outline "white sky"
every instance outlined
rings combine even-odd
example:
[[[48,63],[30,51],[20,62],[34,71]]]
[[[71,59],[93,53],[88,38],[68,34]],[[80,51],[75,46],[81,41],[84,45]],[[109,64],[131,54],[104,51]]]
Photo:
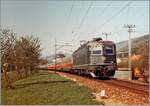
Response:
[[[149,1],[47,1],[49,0],[41,1],[32,1],[28,0],[20,1],[19,0],[7,1],[1,0],[1,24],[2,28],[10,28],[14,30],[18,35],[18,36],[22,35],[24,36],[29,35],[33,35],[39,37],[41,41],[41,46],[44,50],[42,52],[43,56],[54,54],[54,40],[56,37],[58,45],[59,44],[69,43],[73,47],[64,47],[58,51],[70,53],[67,51],[71,50],[74,51],[78,47],[81,40],[89,40],[95,37],[101,37],[105,39],[101,32],[109,32],[113,33],[107,39],[117,42],[123,41],[128,39],[128,34],[126,30],[123,26],[125,24],[135,24],[136,26],[135,31],[137,32],[132,33],[132,38],[141,36],[145,34],[149,33]]]

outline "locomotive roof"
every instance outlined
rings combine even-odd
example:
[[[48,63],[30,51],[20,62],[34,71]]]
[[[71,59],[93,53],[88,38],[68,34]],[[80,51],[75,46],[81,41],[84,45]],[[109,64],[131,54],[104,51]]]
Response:
[[[102,45],[112,45],[116,44],[112,41],[105,41],[101,40],[97,41],[93,40],[92,41],[88,41],[88,42],[82,45],[76,50],[75,49],[74,53],[87,46],[91,44],[89,43],[100,43]]]

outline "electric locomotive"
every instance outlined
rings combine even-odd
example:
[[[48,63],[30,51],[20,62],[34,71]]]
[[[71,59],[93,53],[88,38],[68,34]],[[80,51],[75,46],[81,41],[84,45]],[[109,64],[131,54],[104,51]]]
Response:
[[[73,65],[70,69],[71,72],[74,73],[81,75],[91,75],[93,77],[103,77],[107,78],[109,77],[113,77],[117,68],[116,53],[116,48],[115,43],[114,43],[111,41],[104,41],[100,38],[94,38],[94,39],[83,44],[74,52],[72,56],[73,58]]]

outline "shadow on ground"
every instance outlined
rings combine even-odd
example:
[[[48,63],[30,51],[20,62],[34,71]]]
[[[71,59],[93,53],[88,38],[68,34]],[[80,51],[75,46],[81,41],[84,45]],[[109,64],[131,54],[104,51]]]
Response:
[[[15,89],[25,88],[26,87],[36,84],[51,84],[56,83],[54,84],[63,83],[74,83],[71,81],[36,81],[38,82],[33,82],[20,84],[15,84]]]

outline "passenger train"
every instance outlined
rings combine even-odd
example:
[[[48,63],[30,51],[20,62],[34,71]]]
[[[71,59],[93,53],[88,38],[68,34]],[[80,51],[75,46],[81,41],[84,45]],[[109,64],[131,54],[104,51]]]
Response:
[[[81,75],[83,75],[95,77],[101,77],[106,78],[113,77],[115,73],[115,70],[117,70],[116,52],[116,48],[115,43],[114,43],[111,41],[105,41],[100,38],[93,38],[92,40],[87,42],[83,44],[75,51],[74,51],[72,56],[71,57],[71,61],[66,63],[64,62],[63,62],[60,64],[48,66],[48,69],[53,70],[65,71],[76,74]]]

